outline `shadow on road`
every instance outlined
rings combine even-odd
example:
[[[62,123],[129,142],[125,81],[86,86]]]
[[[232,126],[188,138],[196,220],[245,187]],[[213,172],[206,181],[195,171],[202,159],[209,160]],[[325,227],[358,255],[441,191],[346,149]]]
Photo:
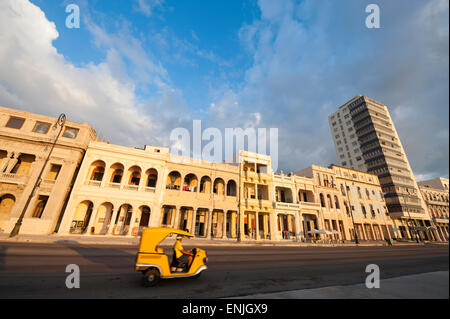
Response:
[[[68,244],[67,247],[78,253],[82,257],[87,260],[94,263],[104,265],[110,268],[123,268],[123,266],[129,264],[131,270],[134,266],[134,262],[135,254],[125,252],[125,251],[117,249],[105,248],[83,247],[84,246]],[[124,264],[124,259],[128,260]]]

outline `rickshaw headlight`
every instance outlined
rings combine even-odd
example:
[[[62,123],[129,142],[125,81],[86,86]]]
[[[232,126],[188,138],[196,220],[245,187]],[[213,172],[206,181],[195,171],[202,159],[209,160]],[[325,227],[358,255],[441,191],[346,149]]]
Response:
[[[207,264],[208,260],[207,256],[206,258],[205,256],[203,259],[204,264]]]

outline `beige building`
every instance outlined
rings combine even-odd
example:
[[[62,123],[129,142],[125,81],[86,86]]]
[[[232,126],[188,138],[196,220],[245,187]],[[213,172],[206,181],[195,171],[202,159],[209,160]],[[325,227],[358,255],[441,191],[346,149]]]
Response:
[[[429,215],[433,223],[430,229],[432,236],[434,235],[434,240],[445,241],[449,241],[449,180],[445,178],[437,178],[435,179],[418,182],[420,190],[426,202]]]
[[[239,211],[240,239],[264,240],[274,240],[278,237],[275,232],[275,217],[273,212],[272,177],[271,159],[270,156],[244,151],[239,151],[238,155],[233,162],[238,163],[239,175],[239,200],[240,204]]]
[[[337,111],[329,116],[329,122],[334,141],[337,158],[342,166],[372,173],[378,176],[390,216],[394,220],[395,228],[400,230],[401,238],[409,239],[419,235],[421,239],[432,239],[427,232],[417,230],[430,226],[430,220],[426,209],[426,205],[420,192],[404,149],[398,135],[388,109],[385,105],[365,96],[357,95],[340,107]]]
[[[325,230],[332,233],[329,237],[336,240],[355,240],[355,228],[359,241],[369,241],[382,240],[393,237],[394,230],[392,222],[387,213],[385,203],[377,176],[372,174],[334,165],[327,167],[314,165],[295,173],[297,175],[312,179],[314,183],[314,192],[310,192],[310,198],[317,197],[319,208],[317,216],[313,222],[306,223],[305,233],[308,234],[313,228],[317,230]],[[303,195],[298,198],[309,199]]]
[[[0,232],[10,233],[22,212],[43,167],[59,129],[52,128],[57,119],[52,117],[6,108],[0,106]],[[90,141],[97,139],[95,132],[87,123],[83,124],[67,121],[45,167],[38,187],[31,198],[20,229],[20,234],[49,234],[57,230],[59,220],[66,202],[77,170]]]
[[[168,149],[162,148],[147,147],[140,149],[113,145],[106,142],[95,141],[90,143],[77,177],[61,225],[59,234],[68,234],[123,235],[137,235],[140,227],[155,226],[159,224],[159,209],[165,184],[163,177],[165,173],[168,154]]]
[[[210,238],[236,238],[238,167],[233,165],[213,163],[170,155],[167,148],[147,146],[143,149],[124,147],[101,142],[92,142],[89,146],[72,192],[61,227],[60,233],[65,234],[114,235],[137,236],[144,227],[167,227],[183,229],[194,233],[197,237]]]
[[[238,235],[237,223],[238,217],[238,193],[239,171],[238,166],[228,164],[209,162],[189,158],[177,157],[170,155],[168,160],[164,177],[165,182],[158,225],[186,230],[192,233],[197,237],[211,239],[236,239]]]
[[[349,228],[349,235],[353,240],[355,235],[354,229],[357,229],[358,240],[379,240],[397,237],[398,231],[389,215],[386,204],[378,178],[376,175],[335,165],[330,165],[334,172],[338,188],[341,194],[347,220],[346,223]]]
[[[275,239],[280,240],[301,240],[303,233],[303,228],[301,224],[300,205],[298,202],[295,178],[293,174],[284,175],[282,171],[280,174],[273,174],[272,179],[274,216],[276,220],[275,231]]]
[[[303,241],[310,240],[317,236],[309,232],[315,229],[324,229],[324,224],[322,210],[319,200],[319,195],[317,191],[317,186],[313,178],[309,178],[304,176],[300,176],[293,174],[295,183],[296,191],[299,207],[299,213],[298,213],[301,230],[301,240]]]
[[[60,235],[111,236],[138,236],[144,227],[170,227],[189,231],[198,238],[227,240],[288,241],[307,241],[319,239],[342,241],[355,240],[355,228],[359,241],[400,237],[403,230],[393,223],[386,211],[386,205],[378,177],[372,174],[336,165],[325,167],[314,165],[295,174],[273,173],[271,166],[271,156],[244,151],[236,153],[233,164],[209,162],[171,155],[167,148],[151,146],[136,148],[115,145],[99,140],[90,125],[67,122],[49,161],[45,168],[43,178],[25,215],[21,233],[48,234],[57,231]],[[25,112],[2,108],[0,115],[1,148],[0,211],[0,226],[4,232],[10,232],[20,214],[41,169],[55,134],[51,127],[56,119]]]

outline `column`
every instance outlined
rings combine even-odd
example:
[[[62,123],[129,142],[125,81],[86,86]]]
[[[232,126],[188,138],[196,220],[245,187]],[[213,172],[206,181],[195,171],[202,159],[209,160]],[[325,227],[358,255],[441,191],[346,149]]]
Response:
[[[13,155],[13,152],[9,151],[7,151],[7,156],[4,158],[2,160],[0,164],[0,172],[3,172],[4,168],[6,168],[8,166],[9,160],[10,160],[12,155]]]
[[[112,216],[109,225],[108,232],[107,230],[107,235],[109,235],[113,233],[113,230],[115,225],[115,221],[120,210],[120,207],[116,210],[115,211],[113,207]]]
[[[300,241],[301,239],[301,234],[300,236],[301,229],[299,217],[297,213],[295,213],[294,216],[295,231],[296,235],[296,241]]]
[[[132,212],[130,220],[129,229],[126,235],[127,236],[133,236],[132,232],[134,225],[136,217],[136,208],[132,207],[131,206]]]
[[[255,225],[256,231],[255,229],[256,233],[256,240],[260,240],[259,227],[259,216],[258,212],[255,212]]]
[[[191,229],[190,229],[192,234],[195,235],[197,234],[195,234],[196,222],[196,216],[198,212],[198,208],[196,208],[194,207],[192,212],[192,216]]]
[[[225,239],[226,238],[226,234],[227,230],[226,227],[227,215],[227,211],[225,211],[223,212],[222,227],[222,239]]]
[[[88,226],[86,230],[86,234],[91,235],[91,228],[94,224],[97,214],[98,206],[94,201],[91,214],[89,221]]]
[[[17,152],[12,152],[8,162],[7,161],[6,169],[5,173],[10,173],[11,171],[14,167],[18,161],[19,157],[20,157],[21,153]],[[37,158],[36,159],[37,161]],[[31,175],[31,172],[30,173]]]
[[[263,229],[264,239],[267,239],[267,235],[271,232],[270,231],[269,214],[264,214],[263,219]]]
[[[172,226],[173,228],[178,229],[180,221],[181,215],[181,208],[182,210],[181,206],[180,208],[175,207],[175,211],[174,224]]]
[[[211,239],[211,235],[212,217],[212,212],[208,209],[206,213],[205,214],[205,222],[206,238],[210,240]]]

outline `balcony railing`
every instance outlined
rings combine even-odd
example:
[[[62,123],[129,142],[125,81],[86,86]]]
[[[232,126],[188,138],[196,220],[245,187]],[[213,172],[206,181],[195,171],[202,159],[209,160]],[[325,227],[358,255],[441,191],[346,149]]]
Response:
[[[0,182],[14,184],[25,184],[27,181],[29,176],[27,175],[23,175],[8,173],[0,173]]]
[[[89,180],[88,183],[89,187],[90,186],[100,187],[101,185],[101,181],[93,180]]]
[[[313,202],[309,202],[301,201],[299,204],[303,206],[310,207],[319,207],[320,205],[319,203]]]
[[[120,189],[121,185],[122,184],[118,183],[117,183],[112,182],[108,183],[108,186],[112,188]]]
[[[143,189],[147,192],[155,193],[156,189],[155,187],[146,187]]]
[[[124,189],[129,190],[137,191],[139,188],[139,186],[137,185],[124,185]]]
[[[275,208],[278,209],[287,209],[298,210],[300,209],[300,205],[295,203],[276,202],[275,202]]]

